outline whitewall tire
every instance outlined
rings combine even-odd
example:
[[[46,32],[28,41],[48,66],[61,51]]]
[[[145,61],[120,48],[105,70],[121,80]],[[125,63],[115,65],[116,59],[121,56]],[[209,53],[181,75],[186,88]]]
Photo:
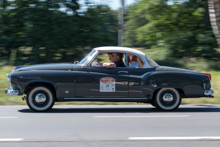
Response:
[[[37,86],[33,88],[28,92],[26,100],[27,104],[31,110],[32,109],[34,111],[40,111],[38,112],[50,110],[53,106],[55,101],[54,100],[54,95],[51,89],[45,86]]]
[[[156,95],[154,99],[155,104],[157,108],[159,108],[163,110],[169,111],[174,110],[178,108],[181,102],[181,98],[179,93],[176,89],[172,88],[163,88],[159,90]]]

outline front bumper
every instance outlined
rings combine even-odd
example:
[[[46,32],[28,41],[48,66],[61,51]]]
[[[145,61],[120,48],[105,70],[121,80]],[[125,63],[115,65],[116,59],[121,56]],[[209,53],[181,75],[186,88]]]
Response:
[[[213,90],[205,90],[204,93],[204,95],[209,96],[213,96],[214,92]]]
[[[12,95],[18,95],[19,94],[19,90],[15,89],[12,87],[10,88],[5,88],[5,94]]]

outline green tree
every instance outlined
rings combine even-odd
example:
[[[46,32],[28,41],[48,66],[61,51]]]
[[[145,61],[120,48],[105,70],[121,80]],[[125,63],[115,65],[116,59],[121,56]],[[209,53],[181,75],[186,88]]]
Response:
[[[215,51],[212,49],[217,46],[214,36],[212,32],[207,10],[207,0],[199,1],[195,0],[183,1],[177,0],[171,5],[168,4],[168,0],[140,0],[137,5],[139,12],[146,11],[144,15],[148,23],[142,26],[137,29],[137,37],[139,41],[143,41],[147,44],[153,46],[157,46],[169,49],[170,51],[170,55],[174,57],[182,57],[186,56],[191,57],[199,57],[212,58],[217,56]]]
[[[98,6],[88,8],[86,12],[84,14],[84,21],[81,23],[84,23],[84,27],[86,27],[85,32],[86,30],[86,35],[82,38],[86,38],[83,40],[86,40],[86,44],[92,47],[103,46],[117,45],[117,12],[112,10],[107,6],[103,5],[96,5]]]
[[[146,20],[145,16],[147,12],[145,9],[139,9],[139,3],[135,3],[135,4],[129,7],[126,12],[125,20],[125,24],[124,41],[124,46],[128,46],[135,47],[133,46],[140,47],[147,46],[143,40],[141,40],[139,41],[136,36],[137,36],[137,29],[141,27],[147,23],[147,18]]]
[[[74,33],[75,28],[76,27],[72,26],[75,18],[75,14],[72,18],[65,13],[58,11],[61,7],[59,3],[63,3],[66,8],[76,13],[76,11],[79,7],[75,0],[70,1],[66,0],[53,1],[49,0],[45,1],[33,0],[16,0],[5,3],[4,2],[5,8],[1,10],[1,19],[0,23],[2,27],[0,29],[0,44],[1,46],[0,57],[9,60],[10,58],[11,50],[16,50],[17,53],[16,64],[23,64],[23,62],[33,63],[48,62],[52,62],[56,59],[66,59],[66,50],[72,47],[73,48],[73,44],[78,41],[73,41],[72,37]],[[21,46],[25,46],[31,48],[31,54],[26,54],[27,51],[22,51],[18,50]],[[60,52],[65,56],[56,57]]]
[[[24,12],[25,13],[24,9],[16,10],[18,9],[9,9],[13,2],[4,1],[3,5],[1,5],[0,14],[0,58],[9,62],[10,57],[11,53],[12,50],[16,49],[22,45],[24,45],[25,39],[24,31],[23,31],[25,19],[25,17],[23,17]]]
[[[78,13],[79,5],[76,0],[48,0],[44,1],[34,0],[17,0],[4,3],[6,8],[7,9],[1,9],[0,17],[1,15],[0,24],[1,25],[0,32],[0,57],[9,60],[12,50],[16,50],[16,58],[15,65],[27,63],[33,64],[35,63],[58,62],[70,62],[75,59],[79,59],[84,51],[84,47],[88,46],[93,47],[105,45],[115,45],[117,40],[117,18],[114,11],[110,10],[110,8],[106,6],[100,6],[90,7],[84,12]],[[66,12],[61,12],[59,8],[65,8]],[[29,48],[25,50],[20,50],[21,47]],[[73,13],[65,13],[67,12],[71,12]]]

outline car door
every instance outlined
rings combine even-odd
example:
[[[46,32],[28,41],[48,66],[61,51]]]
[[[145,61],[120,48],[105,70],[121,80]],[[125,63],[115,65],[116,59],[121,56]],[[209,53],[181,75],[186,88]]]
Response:
[[[119,67],[108,69],[109,68],[91,66],[87,66],[87,67],[79,69],[78,68],[76,72],[75,91],[75,97],[104,97],[109,98],[116,97],[114,98],[124,97],[128,97],[128,69],[125,67]]]
[[[129,80],[129,97],[136,97],[134,98],[142,97],[146,97],[145,93],[149,93],[152,91],[146,92],[149,90],[144,88],[145,94],[143,94],[143,85],[142,87],[141,82],[143,78],[146,74],[150,72],[155,71],[155,68],[143,68],[144,63],[143,60],[136,55],[134,54],[130,54],[126,57],[128,58],[128,62]]]
[[[143,86],[142,88],[141,82],[143,78],[146,74],[150,72],[155,71],[155,68],[128,68],[129,74],[129,97],[134,97],[136,98],[141,97],[145,97],[145,96],[142,91]],[[149,93],[146,91],[148,89],[145,89],[145,93]],[[150,93],[151,91],[148,92]]]

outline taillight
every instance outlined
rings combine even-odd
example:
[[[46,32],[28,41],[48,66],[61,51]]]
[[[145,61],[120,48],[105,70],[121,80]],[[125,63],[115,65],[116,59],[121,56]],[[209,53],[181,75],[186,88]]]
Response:
[[[203,73],[205,75],[209,76],[210,82],[211,80],[211,74]]]

